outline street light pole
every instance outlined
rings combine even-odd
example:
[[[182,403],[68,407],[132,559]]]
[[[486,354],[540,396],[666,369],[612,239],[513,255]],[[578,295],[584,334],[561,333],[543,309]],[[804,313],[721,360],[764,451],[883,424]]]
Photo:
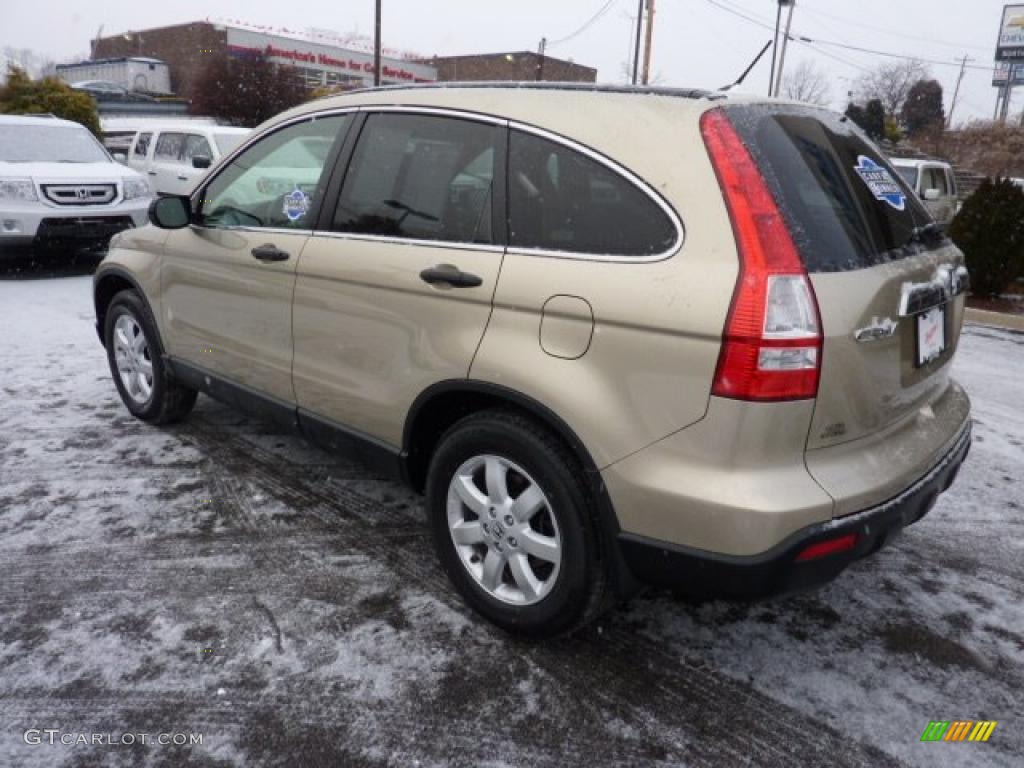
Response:
[[[381,0],[376,0],[375,5],[375,25],[374,48],[374,86],[381,86]]]

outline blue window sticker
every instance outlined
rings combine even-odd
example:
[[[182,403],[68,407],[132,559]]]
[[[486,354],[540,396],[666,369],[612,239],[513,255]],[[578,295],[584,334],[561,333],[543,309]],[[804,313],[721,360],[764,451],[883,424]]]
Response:
[[[899,211],[904,211],[906,198],[902,188],[885,167],[878,164],[868,157],[859,154],[858,163],[854,168],[877,200],[882,201]]]
[[[296,222],[305,216],[308,212],[310,205],[310,197],[297,187],[292,192],[284,196],[283,203],[283,214],[292,222]]]

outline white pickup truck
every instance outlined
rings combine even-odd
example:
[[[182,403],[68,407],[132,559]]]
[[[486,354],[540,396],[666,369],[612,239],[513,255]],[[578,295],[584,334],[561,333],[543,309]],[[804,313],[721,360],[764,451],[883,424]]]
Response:
[[[135,134],[128,149],[126,161],[128,166],[146,174],[153,192],[162,195],[181,195],[190,192],[195,182],[206,174],[208,169],[236,147],[251,133],[250,129],[188,123],[178,124],[163,122],[149,127],[142,127]]]
[[[83,125],[49,116],[0,115],[0,257],[15,256],[34,247],[104,247],[112,235],[127,228],[142,226],[148,221],[148,209],[152,196],[147,180],[136,171],[116,163],[98,140]]]

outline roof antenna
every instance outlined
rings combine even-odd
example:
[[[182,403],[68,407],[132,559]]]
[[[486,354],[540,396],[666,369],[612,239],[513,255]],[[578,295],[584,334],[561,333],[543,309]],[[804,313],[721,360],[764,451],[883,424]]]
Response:
[[[744,80],[761,59],[774,42],[769,40],[749,65],[735,82],[727,85],[720,88],[719,91],[723,92],[727,92],[742,84]]]

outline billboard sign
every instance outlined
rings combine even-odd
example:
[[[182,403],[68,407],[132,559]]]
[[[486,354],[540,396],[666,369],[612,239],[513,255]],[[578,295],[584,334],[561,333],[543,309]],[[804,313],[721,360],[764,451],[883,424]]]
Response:
[[[236,56],[262,54],[275,63],[295,65],[307,78],[307,85],[330,85],[334,82],[357,82],[364,85],[373,84],[374,55],[359,51],[346,49],[281,35],[266,34],[241,28],[228,27],[226,39],[229,54]],[[436,81],[437,77],[436,69],[418,62],[382,57],[382,84],[394,84]]]
[[[993,74],[992,85],[998,87],[1004,87],[1008,85],[1024,85],[1024,60],[1017,62],[1006,61],[996,62]]]
[[[1003,11],[995,58],[999,60],[1024,60],[1024,4],[1006,5]]]

